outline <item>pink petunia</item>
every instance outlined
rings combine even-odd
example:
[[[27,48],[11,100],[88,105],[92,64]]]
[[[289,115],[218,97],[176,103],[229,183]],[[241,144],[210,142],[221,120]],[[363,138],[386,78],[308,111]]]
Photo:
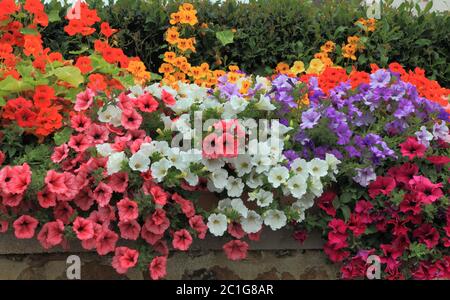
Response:
[[[163,256],[158,256],[160,257],[155,257],[152,261],[149,266],[149,270],[151,278],[154,280],[158,280],[166,276],[167,258]]]
[[[162,94],[161,96],[162,100],[166,105],[171,106],[175,105],[176,103],[176,101],[174,97],[168,92],[164,90],[162,90]]]
[[[139,214],[138,207],[137,203],[127,198],[124,198],[117,203],[117,206],[119,215],[119,219],[122,221],[128,221],[137,219]]]
[[[142,117],[136,110],[132,109],[128,109],[123,111],[121,121],[122,126],[126,129],[130,130],[134,130],[138,129],[141,125],[143,119]]]
[[[92,145],[92,141],[90,137],[84,134],[80,134],[76,135],[72,135],[68,143],[69,146],[77,152],[84,152]]]
[[[44,188],[43,190],[38,192],[37,194],[37,198],[39,203],[42,208],[48,208],[56,206],[56,196],[54,193],[50,192],[48,188]]]
[[[57,172],[53,170],[49,170],[47,173],[45,180],[46,185],[50,192],[57,194],[61,194],[67,191],[68,188],[65,184],[65,175]]]
[[[51,157],[52,162],[56,163],[60,163],[65,159],[67,158],[70,150],[67,144],[61,144],[63,145],[54,148],[54,152]]]
[[[16,238],[21,239],[31,239],[34,235],[39,222],[34,218],[28,215],[23,215],[14,221],[13,225],[14,231]]]
[[[195,215],[189,219],[189,224],[193,230],[194,229],[197,232],[199,240],[200,239],[204,239],[208,230],[208,228],[206,224],[204,222],[203,217],[199,215]]]
[[[169,228],[170,224],[169,220],[166,216],[166,214],[164,210],[160,209],[156,209],[152,216],[148,217],[145,222],[144,227],[155,234],[162,234]]]
[[[97,186],[95,190],[93,192],[93,197],[101,207],[108,205],[109,202],[112,196],[113,191],[111,187],[105,183],[104,182],[100,182]]]
[[[145,240],[148,244],[153,245],[154,245],[160,240],[163,238],[164,234],[156,234],[151,231],[145,226],[143,226],[141,232],[141,238]]]
[[[195,211],[194,204],[190,201],[180,196],[180,195],[176,193],[172,195],[172,198],[177,204],[181,206],[182,212],[187,216],[185,217],[189,218],[195,215]]]
[[[94,237],[95,232],[94,231],[94,224],[91,220],[85,219],[81,217],[78,217],[74,220],[73,225],[73,230],[75,233],[78,239],[82,241],[87,240],[88,240]]]
[[[118,247],[115,251],[115,255],[112,260],[112,265],[116,271],[120,274],[125,274],[128,270],[136,265],[138,261],[139,253],[137,250],[131,249],[127,247]]]
[[[128,173],[124,172],[119,172],[110,176],[108,180],[108,184],[112,189],[115,192],[120,193],[124,193],[128,186],[129,177],[128,179]]]
[[[45,249],[49,249],[62,243],[64,239],[64,223],[59,220],[55,220],[57,221],[47,223],[43,225],[43,226],[37,237],[40,243]]]
[[[246,234],[242,227],[239,223],[235,222],[231,222],[228,226],[227,231],[231,236],[237,239],[242,239]]]
[[[245,259],[247,257],[247,253],[249,246],[246,242],[238,240],[234,240],[227,243],[223,246],[223,249],[228,258],[229,259],[234,261],[241,260]]]
[[[168,195],[164,190],[164,189],[157,185],[153,185],[150,189],[150,194],[152,195],[153,199],[154,202],[159,205],[163,206],[167,203]]]
[[[183,251],[187,251],[192,243],[193,241],[192,237],[189,232],[185,229],[182,229],[175,232],[174,235],[172,243],[173,247],[178,250]]]
[[[97,235],[96,240],[95,239],[96,244],[97,253],[102,256],[114,251],[115,249],[116,244],[119,238],[117,234],[114,232],[108,229],[103,229],[101,233]]]
[[[70,206],[68,202],[58,202],[55,208],[53,209],[54,215],[56,219],[60,219],[64,224],[68,224],[70,219],[73,215],[74,213],[74,209]]]
[[[91,126],[92,121],[83,113],[76,113],[72,115],[70,119],[71,123],[71,128],[80,133],[85,131],[86,130]]]
[[[89,137],[89,140],[94,144],[100,144],[104,143],[108,140],[109,136],[109,132],[107,128],[107,127],[101,125],[95,124],[93,124],[86,130],[85,134]]]
[[[127,221],[121,221],[118,223],[119,231],[120,229],[121,238],[129,240],[136,240],[138,239],[141,228],[139,224],[136,220],[131,220]]]
[[[144,94],[138,97],[137,100],[137,105],[140,110],[144,112],[150,113],[156,111],[158,108],[159,104],[150,93],[144,93]]]
[[[95,96],[95,92],[88,88],[86,91],[79,93],[76,97],[76,102],[74,108],[74,110],[79,112],[80,111],[87,110],[92,104]]]

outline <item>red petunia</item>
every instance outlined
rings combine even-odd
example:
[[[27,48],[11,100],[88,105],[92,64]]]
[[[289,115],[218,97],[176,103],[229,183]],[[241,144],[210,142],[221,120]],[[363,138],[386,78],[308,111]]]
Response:
[[[159,205],[163,206],[167,203],[168,195],[164,190],[164,189],[157,185],[152,185],[150,189],[150,194],[152,195],[153,199],[154,202]]]
[[[430,224],[423,224],[413,232],[413,236],[418,239],[420,243],[424,243],[426,245],[428,249],[432,249],[433,248],[438,244],[439,240],[439,234],[437,230]]]
[[[139,224],[136,220],[131,220],[129,221],[120,221],[118,225],[120,232],[121,236],[123,239],[132,240],[137,240],[138,237],[141,230],[141,228]]]
[[[373,199],[379,195],[381,194],[386,196],[390,194],[394,189],[396,187],[396,183],[394,179],[391,177],[385,177],[379,176],[374,182],[370,183],[369,187],[369,191],[368,191],[371,198]]]
[[[320,196],[317,200],[319,207],[332,217],[335,217],[336,213],[336,210],[333,205],[333,201],[337,196],[334,192],[328,191]]]
[[[408,137],[406,141],[404,143],[400,144],[401,154],[406,157],[407,157],[411,160],[415,158],[416,157],[420,157],[418,158],[424,157],[426,150],[426,146],[418,142],[417,138],[413,137]]]

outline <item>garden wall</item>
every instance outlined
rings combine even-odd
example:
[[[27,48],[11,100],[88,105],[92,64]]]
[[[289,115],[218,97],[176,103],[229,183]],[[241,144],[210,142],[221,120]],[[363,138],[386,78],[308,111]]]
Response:
[[[172,253],[167,268],[168,275],[167,279],[198,279],[207,280],[216,279],[222,280],[249,279],[337,279],[338,267],[328,263],[325,255],[320,249],[323,242],[317,234],[310,236],[302,246],[294,241],[287,232],[283,234],[272,234],[268,232],[266,237],[262,241],[251,245],[252,250],[245,261],[233,262],[227,259],[221,248],[224,241],[208,239],[194,245],[191,251],[187,253]],[[0,235],[0,280],[27,279],[67,279],[66,272],[68,265],[66,261],[69,255],[78,255],[81,260],[81,279],[148,279],[148,274],[134,269],[124,276],[118,275],[110,265],[111,256],[100,257],[95,253],[86,252],[78,245],[71,245],[72,250],[68,252],[58,249],[47,252],[41,248],[38,242],[34,240],[19,241],[12,234]]]

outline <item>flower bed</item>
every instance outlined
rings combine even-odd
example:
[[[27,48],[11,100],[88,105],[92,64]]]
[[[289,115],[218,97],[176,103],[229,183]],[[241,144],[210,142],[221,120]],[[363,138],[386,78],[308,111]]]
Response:
[[[108,44],[115,31],[82,2],[67,15],[66,34],[81,38],[87,45],[74,55],[80,55],[74,62],[43,47],[38,29],[51,22],[39,0],[27,0],[22,7],[9,0],[0,3],[2,8],[0,90],[1,102],[0,197],[0,233],[12,230],[17,239],[37,238],[43,248],[68,247],[70,240],[78,240],[83,248],[102,255],[113,254],[112,266],[121,274],[135,267],[149,270],[152,279],[164,278],[169,250],[188,251],[195,239],[226,237],[222,247],[230,260],[246,259],[250,241],[259,241],[262,232],[288,228],[299,243],[305,242],[308,232],[320,229],[328,239],[323,249],[333,262],[344,262],[342,273],[344,278],[364,277],[368,258],[373,253],[380,257],[386,278],[448,278],[450,271],[448,246],[450,213],[448,198],[449,184],[449,90],[426,78],[420,69],[410,72],[393,62],[387,70],[373,65],[371,73],[342,68],[332,63],[334,42],[328,41],[306,68],[302,61],[290,67],[280,62],[277,73],[268,78],[243,73],[237,66],[229,66],[229,70],[211,70],[209,65],[191,66],[188,58],[195,53],[195,39],[179,35],[197,23],[195,7],[184,3],[173,17],[165,38],[170,46],[160,70],[162,77],[148,72],[138,58],[130,58]],[[352,36],[344,47],[347,60],[352,61],[357,53],[364,50],[358,36]],[[358,20],[368,33],[376,27],[375,20]]]

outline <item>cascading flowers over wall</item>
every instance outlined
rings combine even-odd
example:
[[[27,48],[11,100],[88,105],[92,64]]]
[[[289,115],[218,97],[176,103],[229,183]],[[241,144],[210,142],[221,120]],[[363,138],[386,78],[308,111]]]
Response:
[[[196,240],[221,237],[224,241],[223,249],[230,260],[246,259],[250,241],[264,239],[267,230],[293,229],[298,240],[305,240],[305,230],[319,229],[327,240],[323,249],[332,261],[342,263],[342,278],[364,278],[369,255],[380,256],[384,279],[414,278],[419,279],[448,278],[450,273],[449,254],[449,157],[448,102],[449,90],[426,78],[421,70],[407,71],[394,62],[388,69],[379,69],[375,64],[371,73],[341,68],[330,60],[336,45],[330,40],[306,67],[300,60],[291,68],[281,63],[270,78],[246,74],[236,66],[228,66],[229,71],[211,71],[207,65],[191,66],[183,54],[194,51],[194,41],[176,36],[161,68],[165,79],[149,84],[152,75],[138,58],[130,58],[108,42],[117,31],[100,20],[93,9],[79,1],[80,18],[74,18],[75,10],[66,17],[65,33],[87,42],[71,61],[41,45],[38,29],[57,19],[54,14],[45,15],[43,4],[38,0],[16,1],[2,0],[0,20],[0,104],[1,108],[0,149],[0,233],[12,231],[18,240],[36,237],[44,249],[60,246],[68,250],[72,241],[78,241],[85,249],[112,256],[112,265],[120,275],[135,267],[148,271],[152,279],[164,278],[170,250],[188,251]],[[169,43],[172,35],[197,24],[195,7],[185,3],[171,18],[172,27],[166,34]],[[374,20],[359,20],[367,34],[376,28]],[[357,50],[345,45],[350,62]],[[26,21],[19,19],[22,14],[29,16]],[[349,44],[361,41],[352,37]],[[318,205],[319,211],[309,209]]]

